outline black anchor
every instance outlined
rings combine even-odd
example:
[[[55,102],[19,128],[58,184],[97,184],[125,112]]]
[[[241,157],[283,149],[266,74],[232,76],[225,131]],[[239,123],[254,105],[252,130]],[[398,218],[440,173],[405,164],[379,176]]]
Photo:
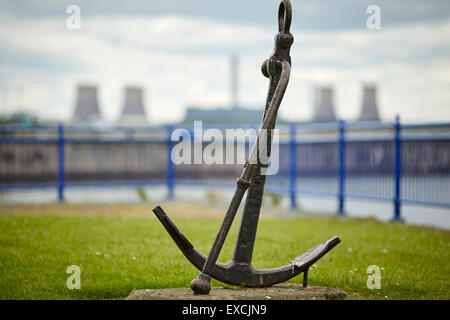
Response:
[[[258,270],[253,268],[251,262],[266,178],[261,172],[261,168],[267,166],[259,162],[258,154],[266,154],[270,156],[271,133],[275,126],[277,113],[288,84],[291,66],[290,49],[294,39],[290,31],[292,12],[290,0],[282,0],[279,7],[278,16],[279,31],[275,37],[275,48],[270,58],[264,61],[261,68],[263,75],[270,79],[270,84],[265,107],[264,115],[257,139],[254,145],[240,177],[237,181],[237,187],[210,252],[207,257],[195,249],[169,218],[160,206],[155,207],[153,211],[184,255],[201,272],[191,283],[191,289],[198,294],[208,294],[210,290],[210,277],[214,278],[225,283],[250,287],[266,287],[283,282],[301,273],[304,273],[303,286],[307,286],[308,273],[309,267],[339,243],[340,239],[336,236],[292,260],[290,264],[279,268]],[[232,260],[225,264],[216,262],[242,199],[248,188],[243,215]],[[264,143],[260,143],[265,138]]]

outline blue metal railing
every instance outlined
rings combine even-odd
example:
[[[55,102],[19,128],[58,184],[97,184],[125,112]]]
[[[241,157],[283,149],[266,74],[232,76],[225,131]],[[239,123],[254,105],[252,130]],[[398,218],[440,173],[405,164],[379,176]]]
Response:
[[[64,200],[64,196],[65,176],[65,155],[64,148],[65,144],[64,133],[64,129],[63,125],[59,125],[58,128],[58,138],[57,142],[58,154],[58,198],[60,202]]]
[[[394,123],[371,122],[304,124],[280,125],[280,167],[277,175],[267,177],[266,192],[288,196],[291,208],[296,208],[298,195],[313,195],[335,197],[338,201],[337,214],[345,215],[345,201],[349,198],[393,202],[393,220],[401,220],[401,204],[429,205],[450,208],[450,123],[426,124],[401,124],[398,116]],[[175,187],[179,185],[224,188],[234,187],[236,178],[240,173],[243,165],[174,165],[171,155],[177,142],[171,140],[172,131],[180,127],[172,126],[145,127],[29,126],[18,126],[6,125],[0,127],[0,192],[25,188],[55,188],[58,192],[58,199],[63,202],[65,189],[69,187],[166,185],[169,199],[173,199]],[[202,147],[211,142],[201,139],[191,143],[201,143]],[[231,127],[222,126],[217,129],[223,130]],[[191,133],[193,128],[186,128]]]
[[[393,220],[401,220],[400,215],[401,195],[400,191],[401,185],[401,142],[400,137],[401,139],[401,128],[400,123],[398,115],[396,118],[394,138],[395,154],[395,178],[394,182],[395,186],[394,203],[394,215]]]
[[[339,178],[338,205],[338,214],[343,216],[344,212],[345,190],[345,172],[346,174],[345,165],[345,149],[346,145],[345,136],[345,122],[340,120],[339,125],[339,139],[338,143],[339,153]]]
[[[171,138],[171,135],[174,129],[173,126],[168,126],[167,129],[167,181],[168,195],[168,199],[171,200],[174,198],[175,176],[175,167],[171,157],[172,152],[174,144],[174,143]]]
[[[290,191],[289,196],[290,194],[290,204],[291,208],[297,208],[296,198],[297,190],[296,192],[297,171],[296,160],[297,156],[296,149],[296,128],[295,124],[291,124],[289,134],[290,135],[289,142],[289,167],[290,171],[289,173],[290,179],[290,183],[289,187]]]

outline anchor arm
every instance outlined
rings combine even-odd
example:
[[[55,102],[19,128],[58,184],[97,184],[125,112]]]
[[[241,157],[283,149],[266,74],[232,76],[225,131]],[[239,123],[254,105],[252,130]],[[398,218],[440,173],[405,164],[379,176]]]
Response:
[[[269,269],[255,269],[250,265],[246,265],[236,264],[233,260],[226,264],[216,262],[211,268],[210,276],[222,282],[233,285],[244,285],[248,287],[267,287],[290,279],[303,272],[307,271],[309,267],[329,251],[341,241],[338,237],[334,237],[329,240],[307,251],[307,252],[292,260],[290,264],[285,266]],[[193,246],[179,230],[159,205],[152,210],[184,255],[198,270],[202,269],[208,257],[197,250]]]

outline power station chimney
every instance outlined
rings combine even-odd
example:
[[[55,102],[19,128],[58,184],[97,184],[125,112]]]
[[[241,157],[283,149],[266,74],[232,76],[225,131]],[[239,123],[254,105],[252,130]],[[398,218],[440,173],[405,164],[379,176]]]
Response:
[[[376,98],[376,86],[372,85],[365,85],[363,88],[363,94],[361,114],[360,113],[359,121],[380,121],[377,105]]]
[[[100,116],[98,103],[97,96],[97,86],[82,85],[78,85],[77,90],[77,95],[75,109],[73,117],[73,121],[78,122],[91,122],[100,120]]]
[[[313,122],[332,122],[336,121],[336,117],[334,109],[333,96],[333,88],[326,86],[322,87],[316,87],[314,97],[314,113]]]
[[[143,104],[143,92],[142,88],[138,87],[133,87],[129,86],[125,88],[124,103],[121,116],[120,123],[129,125],[138,124],[142,125],[147,123],[146,115]]]
[[[238,106],[238,62],[239,64],[238,58],[236,55],[232,55],[231,58],[231,79],[230,83],[231,95],[231,104],[232,108],[237,108]]]

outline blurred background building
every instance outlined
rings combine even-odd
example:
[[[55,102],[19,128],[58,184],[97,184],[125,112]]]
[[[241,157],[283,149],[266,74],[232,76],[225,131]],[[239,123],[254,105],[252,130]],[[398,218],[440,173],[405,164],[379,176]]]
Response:
[[[120,117],[119,124],[126,125],[132,125],[139,126],[148,124],[147,116],[145,111],[143,99],[143,88],[137,87],[127,86],[124,91],[124,102]]]
[[[75,107],[72,119],[72,123],[85,124],[94,124],[98,123],[101,119],[100,111],[99,106],[97,94],[97,87],[95,86],[81,84],[77,86]]]
[[[322,86],[320,87],[316,87],[314,91],[314,111],[313,122],[332,122],[336,121],[336,117],[334,104],[333,89],[331,86]]]
[[[362,103],[361,112],[360,116],[358,120],[361,121],[380,121],[377,104],[376,93],[377,95],[377,90],[375,85],[364,85],[363,89],[362,98]]]
[[[235,125],[258,125],[261,120],[264,108],[264,106],[257,108],[247,108],[240,105],[238,96],[239,90],[239,59],[237,55],[232,55],[230,59],[230,84],[229,82],[230,92],[229,91],[230,102],[228,106],[222,107],[209,106],[201,108],[196,106],[187,106],[184,120],[180,123],[185,124],[193,124],[193,122],[201,120],[205,125],[222,125],[226,124]]]

